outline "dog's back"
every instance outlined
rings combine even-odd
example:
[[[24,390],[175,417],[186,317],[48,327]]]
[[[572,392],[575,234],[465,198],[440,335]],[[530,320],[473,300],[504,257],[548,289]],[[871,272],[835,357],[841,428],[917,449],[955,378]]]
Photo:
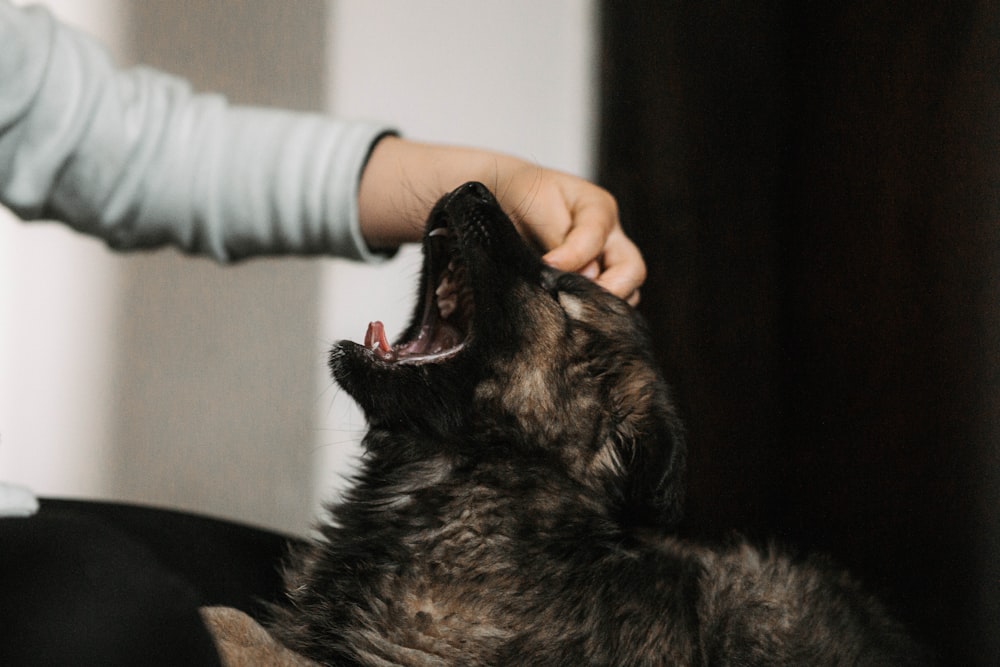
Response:
[[[287,645],[317,661],[340,665],[473,665],[916,664],[918,654],[904,632],[871,597],[839,571],[813,562],[795,564],[780,554],[739,544],[717,551],[679,541],[668,534],[680,515],[685,451],[682,431],[653,360],[644,324],[627,305],[586,280],[542,265],[483,186],[469,183],[442,200],[428,220],[423,274],[414,321],[395,346],[386,343],[380,324],[371,324],[363,346],[342,341],[330,355],[334,378],[363,406],[370,426],[363,465],[355,484],[322,529],[324,538],[302,552],[288,574],[289,604],[278,611],[274,631]]]

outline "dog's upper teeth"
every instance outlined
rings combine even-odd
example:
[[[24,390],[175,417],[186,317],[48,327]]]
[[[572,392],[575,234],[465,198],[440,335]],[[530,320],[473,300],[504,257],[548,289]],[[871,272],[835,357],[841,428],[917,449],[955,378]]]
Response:
[[[439,298],[448,296],[449,294],[454,293],[455,289],[454,285],[450,279],[450,276],[446,274],[442,279],[435,291],[435,293]]]
[[[438,300],[438,306],[439,312],[442,318],[448,318],[453,314],[456,308],[456,300],[453,298],[442,300]]]
[[[457,295],[452,285],[446,286],[442,285],[438,289],[436,293],[438,298],[437,303],[439,312],[442,318],[448,318],[455,310],[457,306]]]
[[[444,318],[448,318],[455,310],[457,306],[458,295],[456,285],[452,280],[450,272],[446,272],[442,278],[435,292],[437,299],[437,304],[440,315]]]

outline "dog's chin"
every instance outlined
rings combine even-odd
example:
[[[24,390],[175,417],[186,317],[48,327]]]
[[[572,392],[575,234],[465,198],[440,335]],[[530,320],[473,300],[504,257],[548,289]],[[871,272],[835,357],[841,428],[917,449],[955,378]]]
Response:
[[[473,373],[469,372],[468,358],[461,343],[448,350],[426,353],[418,359],[388,360],[368,347],[351,341],[341,341],[331,350],[329,364],[334,380],[362,409],[370,429],[389,428],[396,430],[410,430],[440,437],[455,430],[466,418],[467,405],[463,398],[471,394]]]

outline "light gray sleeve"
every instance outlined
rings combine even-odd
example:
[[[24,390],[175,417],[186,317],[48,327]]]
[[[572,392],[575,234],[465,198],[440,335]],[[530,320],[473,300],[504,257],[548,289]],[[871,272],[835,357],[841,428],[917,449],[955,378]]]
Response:
[[[88,37],[56,22],[44,9],[19,9],[0,1],[0,201],[24,219],[60,219],[79,231],[103,238],[116,249],[148,248],[168,244],[225,262],[259,254],[333,254],[372,262],[383,256],[368,249],[358,226],[357,195],[361,172],[373,144],[392,129],[377,124],[341,122],[323,116],[231,106],[220,96],[194,94],[186,82],[146,68],[117,69],[105,51]]]

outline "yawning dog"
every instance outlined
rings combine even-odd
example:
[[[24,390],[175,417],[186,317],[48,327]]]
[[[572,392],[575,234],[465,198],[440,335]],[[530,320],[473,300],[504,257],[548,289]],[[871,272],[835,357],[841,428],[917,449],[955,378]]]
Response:
[[[743,544],[712,550],[670,536],[682,510],[685,445],[682,429],[654,360],[645,326],[632,308],[585,278],[549,268],[520,236],[487,187],[470,182],[441,199],[430,215],[423,242],[425,256],[415,317],[396,344],[390,344],[380,323],[371,324],[362,344],[344,341],[335,346],[329,360],[335,381],[362,406],[369,425],[362,466],[352,487],[331,512],[320,539],[301,550],[287,574],[287,602],[277,609],[271,631],[285,646],[317,662],[334,665],[802,665],[916,665],[917,653],[901,627],[845,574],[814,561],[800,562]]]

